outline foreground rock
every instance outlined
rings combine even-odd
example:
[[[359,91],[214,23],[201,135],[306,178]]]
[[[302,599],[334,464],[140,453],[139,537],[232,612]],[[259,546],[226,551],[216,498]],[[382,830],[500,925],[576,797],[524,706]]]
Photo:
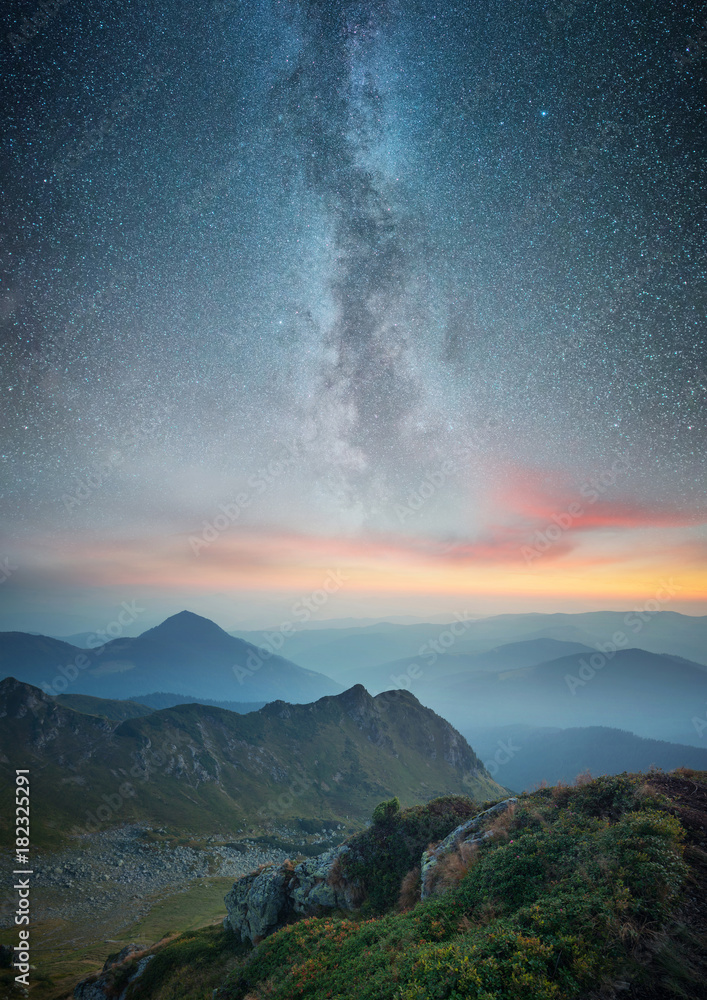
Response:
[[[295,866],[288,861],[278,866],[266,867],[237,881],[225,899],[227,910],[224,926],[233,930],[243,940],[257,941],[284,925],[292,915],[309,915],[319,912],[321,908],[354,909],[358,899],[357,886],[347,883],[337,875],[339,858],[351,849],[346,845],[342,845],[312,859],[308,859]]]
[[[488,823],[517,803],[517,799],[512,797],[499,803],[459,825],[442,841],[434,848],[423,852],[421,863],[421,899],[426,899],[435,892],[435,878],[437,867],[441,859],[455,850],[462,844],[471,846],[495,835],[495,831],[487,828]]]
[[[225,898],[227,915],[223,923],[244,941],[248,938],[253,944],[283,926],[294,916],[313,916],[325,909],[355,910],[362,902],[362,890],[358,883],[347,881],[341,872],[340,859],[352,849],[348,844],[344,844],[294,866],[289,860],[278,866],[265,867],[240,879]],[[487,826],[517,802],[516,798],[509,798],[459,825],[434,849],[423,852],[421,859],[421,895],[424,900],[434,892],[436,868],[442,858],[457,848],[460,843],[473,844],[495,834]]]

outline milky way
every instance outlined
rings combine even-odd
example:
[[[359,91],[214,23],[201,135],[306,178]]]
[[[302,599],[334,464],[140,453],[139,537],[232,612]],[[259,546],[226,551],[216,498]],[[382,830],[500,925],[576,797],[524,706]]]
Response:
[[[569,495],[621,455],[630,455],[629,469],[612,490],[614,501],[692,512],[703,510],[707,395],[705,246],[706,52],[695,40],[699,24],[689,7],[537,2],[452,8],[435,2],[139,3],[60,6],[28,22],[26,5],[8,17],[4,40],[2,311],[6,408],[4,525],[11,547],[40,533],[105,539],[186,535],[285,451],[297,457],[242,514],[243,529],[353,535],[392,533],[469,543],[490,537],[500,499],[520,490]],[[447,462],[444,487],[412,517],[401,518],[400,509]],[[90,500],[66,504],[91,477]]]

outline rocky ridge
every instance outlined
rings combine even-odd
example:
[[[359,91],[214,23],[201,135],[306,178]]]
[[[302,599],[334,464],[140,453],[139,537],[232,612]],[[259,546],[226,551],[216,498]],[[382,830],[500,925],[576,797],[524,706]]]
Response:
[[[203,837],[218,835],[225,841],[236,827],[263,834],[274,825],[297,823],[301,817],[315,817],[335,825],[341,821],[365,822],[377,802],[396,793],[405,804],[447,794],[466,794],[480,801],[497,799],[506,791],[494,781],[463,736],[405,691],[386,692],[373,699],[361,685],[303,706],[277,701],[245,716],[209,706],[188,704],[115,723],[63,707],[38,689],[11,679],[0,683],[0,780],[11,780],[17,745],[24,748],[22,764],[31,770],[33,798],[45,805],[34,821],[34,843],[55,841],[59,830],[64,840],[104,827],[130,823],[157,825]],[[0,816],[0,828],[10,824]]]

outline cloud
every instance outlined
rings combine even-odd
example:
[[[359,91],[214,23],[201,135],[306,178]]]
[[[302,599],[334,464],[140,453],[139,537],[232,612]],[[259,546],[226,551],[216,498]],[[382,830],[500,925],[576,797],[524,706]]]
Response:
[[[571,520],[566,532],[571,535],[577,532],[658,528],[693,528],[707,523],[707,508],[703,506],[692,507],[657,501],[649,502],[617,497],[619,491],[625,492],[626,466],[617,460],[602,473],[588,473],[584,481],[577,477],[573,483],[568,482],[567,476],[554,470],[513,470],[508,481],[495,498],[511,523],[530,534],[562,518]]]
[[[674,578],[682,586],[681,598],[686,608],[696,611],[707,590],[703,568],[707,545],[700,533],[680,527],[646,529],[639,542],[622,529],[616,538],[605,533],[592,540],[590,548],[579,544],[582,535],[565,532],[545,555],[528,567],[520,552],[527,522],[504,523],[500,519],[471,538],[440,539],[433,536],[308,534],[236,525],[195,557],[185,533],[149,537],[143,534],[97,542],[81,538],[38,537],[26,549],[21,569],[5,583],[9,605],[17,609],[43,602],[48,609],[91,607],[99,620],[102,610],[136,598],[156,616],[158,610],[198,606],[207,616],[212,605],[222,608],[221,616],[236,618],[236,609],[278,602],[287,609],[297,597],[320,587],[328,571],[342,570],[348,582],[337,597],[337,614],[377,614],[385,604],[393,614],[410,600],[436,610],[485,605],[501,610],[534,602],[532,610],[550,610],[589,602],[603,608],[614,602],[626,607],[653,594],[661,579]],[[52,625],[54,634],[67,634],[71,627]]]

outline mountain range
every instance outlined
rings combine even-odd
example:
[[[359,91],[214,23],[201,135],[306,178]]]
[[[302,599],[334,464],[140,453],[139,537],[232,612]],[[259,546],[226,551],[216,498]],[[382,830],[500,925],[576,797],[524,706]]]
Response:
[[[426,674],[411,688],[423,702],[442,714],[467,734],[480,727],[527,723],[540,727],[560,727],[605,726],[628,730],[643,737],[697,745],[702,741],[694,726],[696,710],[707,704],[707,672],[703,665],[674,656],[653,653],[640,649],[623,649],[610,656],[574,654],[529,667],[495,673],[480,672],[450,676],[438,680]]]
[[[536,727],[568,728],[601,727],[628,730],[642,737],[702,747],[705,739],[694,718],[707,714],[707,620],[665,611],[652,614],[600,612],[577,615],[506,615],[477,620],[459,613],[453,623],[400,625],[381,623],[371,626],[232,636],[207,619],[184,611],[137,637],[115,639],[96,649],[79,649],[60,640],[22,633],[0,633],[0,672],[63,696],[72,708],[76,696],[136,701],[150,708],[166,708],[192,701],[247,713],[277,699],[302,705],[361,683],[373,695],[393,689],[407,690],[459,729],[471,742],[480,728],[530,724]],[[277,654],[277,650],[300,659],[301,664]],[[696,660],[684,656],[685,650],[693,650]],[[621,632],[621,649],[612,641]],[[413,654],[391,658],[405,649]]]
[[[300,816],[363,822],[379,800],[396,794],[404,804],[452,793],[464,793],[483,800],[505,792],[489,775],[465,739],[445,721],[405,692],[391,692],[372,698],[361,685],[303,706],[276,701],[246,716],[208,706],[188,704],[117,722],[67,708],[37,688],[9,677],[0,683],[0,768],[3,823],[9,833],[11,794],[18,747],[22,748],[22,765],[31,770],[33,787],[33,835],[36,844],[58,840],[69,831],[78,833],[126,822],[140,822],[203,834],[228,833],[243,827],[262,829]]]
[[[707,770],[707,746],[692,746],[641,737],[625,730],[603,726],[593,726],[564,729],[517,723],[489,728],[474,726],[465,735],[493,776],[515,791],[531,790],[542,783],[571,782],[579,775],[588,771],[594,776],[648,770],[653,767],[668,771],[680,766]],[[60,704],[86,714],[117,721],[144,716],[157,709],[171,707],[185,702],[175,695],[158,694],[144,697],[141,702],[103,699],[82,695],[60,695],[55,700]],[[219,703],[216,707],[245,714],[264,707],[259,704]],[[189,703],[205,703],[195,699],[188,699]]]
[[[603,611],[572,614],[507,614],[478,619],[466,612],[457,613],[458,626],[452,631],[447,625],[434,623],[403,625],[381,623],[364,627],[305,629],[288,636],[287,655],[296,662],[311,669],[320,671],[342,683],[349,683],[353,671],[388,665],[402,659],[420,659],[429,665],[433,653],[464,654],[488,653],[502,645],[548,639],[589,647],[593,651],[609,642],[617,632],[623,632],[628,640],[626,644],[657,653],[667,653],[707,665],[707,616],[691,616],[665,610],[655,610],[648,600],[644,609],[623,612]],[[240,637],[257,644],[263,641],[265,632],[240,631]]]

